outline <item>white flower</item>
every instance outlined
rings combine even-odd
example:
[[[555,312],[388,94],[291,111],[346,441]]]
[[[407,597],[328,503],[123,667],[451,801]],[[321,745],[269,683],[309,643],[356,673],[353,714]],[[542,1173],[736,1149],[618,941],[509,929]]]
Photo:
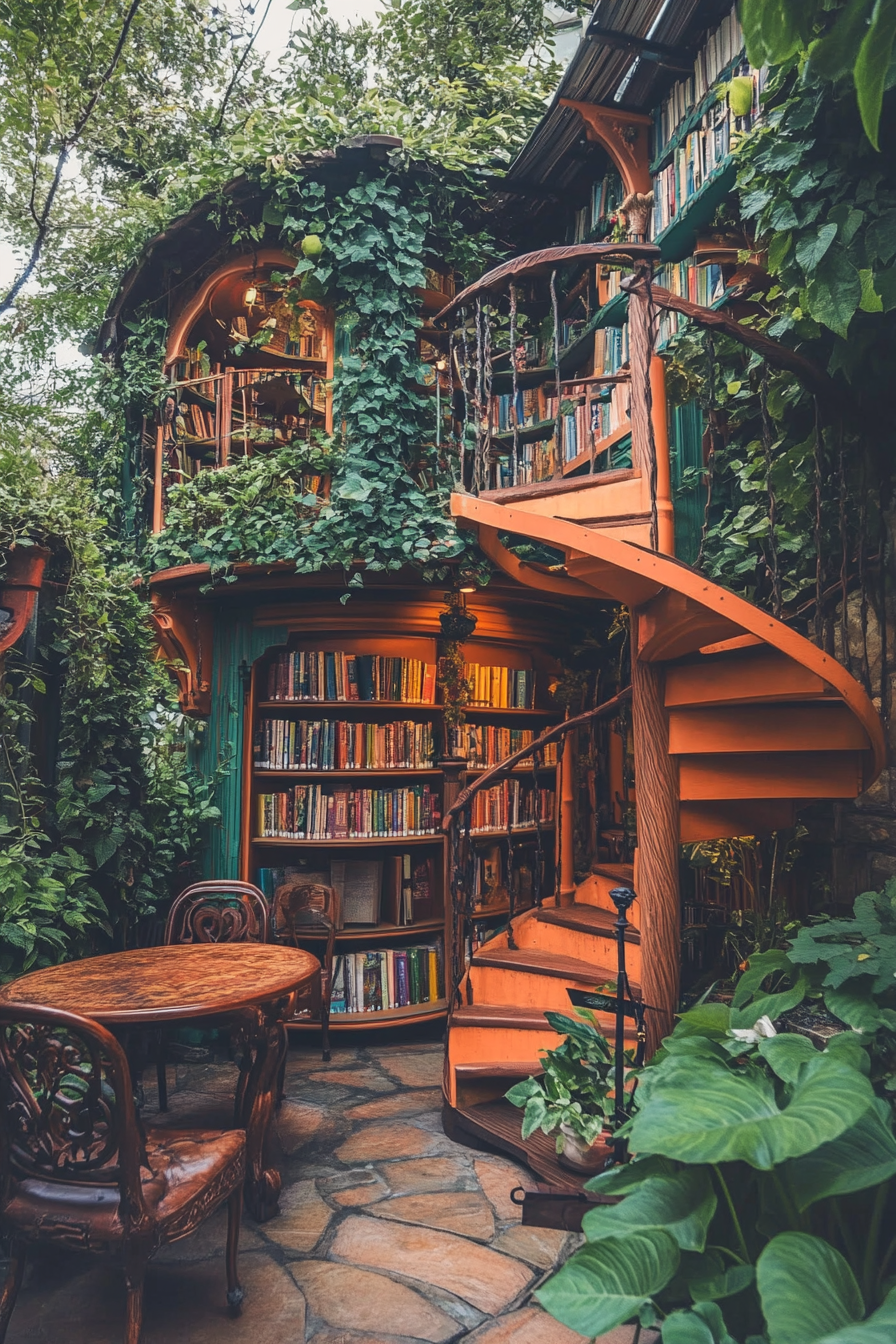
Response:
[[[766,1014],[758,1019],[752,1028],[744,1029],[730,1029],[728,1034],[737,1040],[749,1044],[755,1044],[762,1039],[770,1039],[778,1034],[770,1018]]]

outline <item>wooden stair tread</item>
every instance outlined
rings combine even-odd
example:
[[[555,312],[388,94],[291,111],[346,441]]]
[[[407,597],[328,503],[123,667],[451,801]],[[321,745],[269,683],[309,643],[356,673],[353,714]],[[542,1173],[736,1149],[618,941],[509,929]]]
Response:
[[[602,876],[617,882],[621,885],[632,886],[634,879],[634,865],[623,863],[606,863],[596,862],[591,865],[591,873],[598,876]]]
[[[579,1175],[561,1166],[557,1156],[554,1137],[545,1135],[537,1131],[523,1142],[521,1135],[523,1111],[503,1100],[482,1103],[463,1109],[444,1106],[443,1123],[446,1132],[457,1141],[463,1142],[464,1131],[476,1139],[490,1144],[528,1166],[532,1172],[553,1187],[577,1193],[582,1192],[590,1174]]]
[[[580,903],[574,903],[570,906],[558,907],[541,907],[536,916],[538,922],[556,925],[580,932],[595,934],[616,939],[615,913],[601,908]],[[636,929],[630,927],[625,930],[625,942],[640,943],[640,935]]]
[[[489,951],[487,945],[473,954],[472,965],[478,966],[521,971],[555,978],[577,980],[592,986],[615,981],[617,972],[584,960],[534,948],[513,949],[499,948]]]
[[[463,1006],[455,1009],[450,1022],[451,1029],[460,1028],[486,1028],[496,1030],[509,1029],[513,1030],[548,1031],[552,1030],[545,1016],[545,1012],[557,1012],[561,1010],[551,1008],[541,1009],[483,1003]],[[605,1022],[608,1036],[614,1029],[614,1017],[612,1012],[596,1012],[598,1023]],[[630,1043],[638,1041],[635,1025],[627,1021],[625,1028],[625,1040]],[[573,1011],[570,1004],[569,1015]]]

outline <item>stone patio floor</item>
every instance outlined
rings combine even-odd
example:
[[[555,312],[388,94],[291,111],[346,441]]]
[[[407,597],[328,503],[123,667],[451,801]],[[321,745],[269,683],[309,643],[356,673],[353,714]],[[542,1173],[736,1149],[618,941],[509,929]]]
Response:
[[[462,1339],[470,1344],[581,1344],[581,1338],[545,1315],[531,1294],[579,1241],[561,1232],[524,1228],[509,1193],[530,1178],[513,1162],[456,1145],[444,1135],[440,1121],[442,1045],[433,1039],[344,1047],[337,1036],[332,1062],[323,1064],[313,1047],[290,1050],[285,1100],[275,1122],[275,1155],[283,1175],[280,1216],[263,1225],[242,1219],[240,1271],[247,1298],[240,1319],[226,1314],[223,1254],[227,1213],[221,1210],[192,1237],[162,1251],[150,1264],[145,1291],[144,1344],[443,1344]],[[7,1337],[10,1344],[120,1344],[124,1331],[124,1288],[118,1266],[65,1251],[41,1249],[33,1255]],[[169,1066],[170,1124],[224,1122],[233,1093],[234,1067],[225,1063]],[[146,1124],[156,1123],[157,1113],[148,1069]],[[632,1339],[629,1327],[605,1343]]]

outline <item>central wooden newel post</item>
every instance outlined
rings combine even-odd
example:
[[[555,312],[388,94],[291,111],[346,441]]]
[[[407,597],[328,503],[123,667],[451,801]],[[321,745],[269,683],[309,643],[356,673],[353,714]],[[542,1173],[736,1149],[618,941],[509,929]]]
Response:
[[[636,886],[641,911],[642,993],[644,1001],[656,1011],[647,1012],[648,1054],[652,1054],[673,1025],[679,998],[680,936],[679,855],[679,795],[677,762],[670,755],[668,717],[664,702],[664,670],[661,664],[642,661],[638,655],[638,614],[632,613],[632,715],[634,744],[637,829]]]

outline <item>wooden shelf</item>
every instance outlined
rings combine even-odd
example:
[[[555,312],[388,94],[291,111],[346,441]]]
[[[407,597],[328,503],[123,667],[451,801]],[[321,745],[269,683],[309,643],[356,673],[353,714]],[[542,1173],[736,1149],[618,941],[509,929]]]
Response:
[[[496,839],[507,839],[508,833],[506,829],[479,831],[470,831],[470,841]],[[533,825],[524,827],[515,827],[510,831],[513,838],[526,835],[537,835],[539,828]],[[541,827],[541,835],[543,840],[549,837],[553,838],[555,821],[545,821]]]
[[[428,702],[411,702],[375,700],[326,700],[322,701],[300,700],[276,700],[272,701],[257,701],[258,710],[269,710],[298,709],[304,712],[309,710],[360,709],[368,710],[372,708],[410,710],[441,711],[443,706]]]
[[[468,716],[472,714],[527,716],[537,716],[558,718],[562,717],[561,711],[553,709],[525,708],[500,708],[488,706],[466,705],[463,712]]]
[[[256,779],[270,778],[301,778],[324,779],[380,778],[384,776],[394,777],[398,776],[437,775],[443,773],[436,767],[396,767],[377,770],[370,769],[328,770],[288,769],[290,770],[256,768],[252,771]]]
[[[447,1015],[448,1007],[447,999],[441,999],[423,1004],[410,1005],[402,1008],[361,1013],[332,1013],[329,1020],[330,1030],[364,1029],[370,1030],[385,1026],[404,1024],[413,1021],[421,1022],[440,1019]],[[320,1024],[312,1022],[285,1022],[286,1030],[301,1031],[320,1031]]]
[[[358,926],[336,930],[336,942],[361,941],[385,942],[404,937],[415,937],[421,934],[443,931],[444,925],[444,914],[440,917],[410,925],[381,924],[366,926]],[[319,941],[326,941],[328,934],[326,930],[316,931],[310,927],[301,929],[300,938]]]
[[[309,840],[272,837],[253,837],[252,844],[264,846],[319,848],[326,846],[335,848],[350,847],[365,847],[389,845],[402,848],[412,845],[433,844],[442,843],[444,833],[440,831],[431,835],[423,836],[398,836],[331,838]]]
[[[630,421],[612,433],[599,441],[595,446],[593,455],[590,451],[585,451],[574,458],[563,464],[562,471],[564,476],[584,465],[590,464],[593,456],[595,460],[606,451],[610,450],[632,434]],[[602,472],[594,472],[595,483],[598,483]]]

